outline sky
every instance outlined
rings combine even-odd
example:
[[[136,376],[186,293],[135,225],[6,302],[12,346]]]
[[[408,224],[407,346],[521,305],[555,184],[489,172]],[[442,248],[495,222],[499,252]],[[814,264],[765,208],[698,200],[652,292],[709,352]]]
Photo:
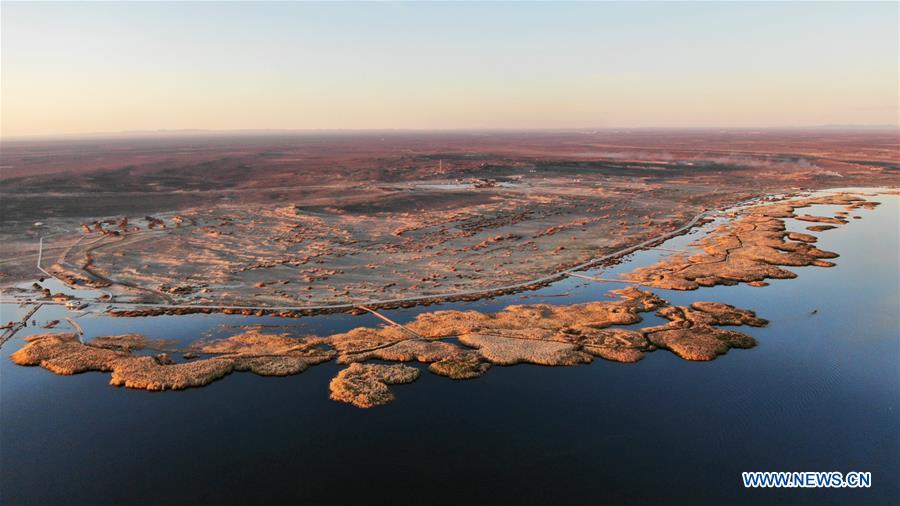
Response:
[[[0,133],[3,137],[171,129],[521,129],[673,127],[783,127],[846,124],[897,124],[900,113],[900,3],[772,3],[750,2],[658,3],[216,3],[4,3],[0,4]]]

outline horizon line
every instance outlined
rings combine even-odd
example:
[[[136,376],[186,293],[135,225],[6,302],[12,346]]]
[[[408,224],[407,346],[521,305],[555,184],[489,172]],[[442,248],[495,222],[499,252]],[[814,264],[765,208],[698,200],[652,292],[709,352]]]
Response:
[[[699,126],[681,127],[659,126],[619,127],[610,126],[602,127],[567,127],[545,128],[536,127],[524,128],[505,127],[483,128],[296,128],[265,128],[231,129],[190,128],[176,129],[143,129],[111,131],[39,134],[0,135],[0,142],[19,141],[38,141],[95,139],[112,138],[150,138],[155,137],[176,138],[187,137],[191,135],[228,136],[277,134],[301,134],[324,133],[332,134],[397,133],[549,133],[557,132],[586,133],[622,131],[765,131],[794,130],[891,130],[900,129],[900,124],[829,124],[797,126]]]

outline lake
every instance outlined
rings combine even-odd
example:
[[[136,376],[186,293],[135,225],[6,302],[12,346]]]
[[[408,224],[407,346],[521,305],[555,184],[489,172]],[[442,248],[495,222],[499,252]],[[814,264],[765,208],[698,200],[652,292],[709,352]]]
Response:
[[[771,287],[723,286],[689,292],[655,291],[675,305],[708,299],[750,309],[771,322],[767,328],[739,328],[760,342],[753,350],[734,350],[712,362],[688,362],[660,349],[635,365],[604,361],[576,367],[496,366],[479,379],[455,381],[426,372],[413,384],[392,387],[397,400],[368,411],[328,400],[328,382],[343,367],[329,362],[292,377],[273,378],[238,372],[201,389],[156,393],[110,387],[108,372],[59,377],[43,369],[16,366],[8,359],[28,335],[47,331],[29,325],[2,347],[0,363],[0,501],[4,504],[348,503],[435,504],[735,503],[896,504],[900,496],[900,297],[898,197],[878,196],[880,208],[853,211],[864,218],[819,235],[819,248],[840,253],[834,268],[789,268],[800,275],[794,280],[771,280]],[[381,323],[374,316],[329,315],[298,319],[212,315],[119,318],[85,315],[77,320],[89,337],[130,332],[185,342],[237,332],[232,326],[248,324],[282,325],[295,334],[328,334]],[[612,285],[569,278],[534,292],[469,303],[453,303],[383,312],[401,323],[424,311],[453,308],[497,311],[510,303],[569,303],[603,299]],[[871,471],[870,489],[744,489],[741,471]],[[652,262],[665,252],[641,251],[603,273],[607,277]],[[69,315],[63,308],[45,306],[34,316],[39,323]],[[665,247],[681,249],[699,236],[698,231],[666,242]],[[1,320],[11,320],[23,309],[4,305]],[[827,215],[841,206],[814,206],[809,213]],[[665,321],[647,312],[639,328]],[[787,220],[789,230],[803,231],[810,223]]]

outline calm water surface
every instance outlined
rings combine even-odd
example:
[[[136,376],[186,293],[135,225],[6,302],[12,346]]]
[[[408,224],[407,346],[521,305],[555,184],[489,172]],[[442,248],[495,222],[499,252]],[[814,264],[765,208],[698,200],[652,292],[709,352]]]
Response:
[[[43,331],[29,326],[3,347],[0,360],[0,504],[348,503],[458,504],[464,502],[505,504],[664,503],[791,503],[896,504],[900,501],[900,363],[898,198],[882,196],[876,211],[858,210],[863,219],[820,235],[819,247],[841,253],[835,268],[797,268],[798,279],[773,281],[771,287],[718,287],[689,292],[657,292],[676,305],[710,299],[752,309],[772,322],[767,328],[742,328],[760,342],[754,350],[734,350],[710,363],[686,362],[663,350],[649,354],[641,363],[628,365],[598,360],[588,366],[550,368],[535,366],[495,367],[476,380],[454,381],[425,372],[416,383],[395,387],[396,402],[366,411],[328,400],[328,383],[341,367],[327,363],[287,378],[263,378],[247,373],[233,374],[204,388],[156,394],[110,387],[105,372],[61,377],[39,368],[16,367],[7,356],[22,346],[24,336]],[[294,320],[220,316],[121,319],[89,316],[78,319],[88,337],[113,333],[138,332],[187,342],[236,332],[229,326],[253,323],[284,325],[297,334],[330,333],[380,322],[371,316],[335,315]],[[849,490],[744,490],[739,473],[750,470],[825,471],[872,471],[873,488]],[[611,286],[571,279],[532,293],[464,304],[427,307],[498,310],[511,303],[567,303],[601,299]],[[662,253],[646,250],[605,275],[650,263]],[[38,323],[68,315],[58,307],[43,307],[36,316]],[[387,312],[390,317],[406,322],[423,308]],[[667,247],[683,247],[697,237],[697,233],[668,241]],[[20,309],[6,305],[0,319],[11,320]],[[817,205],[812,214],[825,214],[841,207]],[[639,327],[663,321],[649,313]],[[789,220],[790,229],[800,231],[810,224]]]

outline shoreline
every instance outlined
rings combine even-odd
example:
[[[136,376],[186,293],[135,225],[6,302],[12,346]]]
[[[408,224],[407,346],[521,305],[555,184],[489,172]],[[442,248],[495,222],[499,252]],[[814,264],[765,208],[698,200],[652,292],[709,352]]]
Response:
[[[235,372],[251,372],[259,376],[293,376],[325,361],[347,366],[330,383],[331,399],[366,408],[393,401],[390,385],[414,382],[422,371],[405,363],[420,364],[433,374],[460,381],[480,377],[493,367],[532,364],[546,366],[573,366],[591,363],[596,359],[625,363],[639,362],[648,353],[663,349],[686,361],[712,361],[734,349],[750,349],[759,343],[752,335],[723,327],[766,327],[769,322],[751,309],[709,300],[671,302],[650,291],[629,287],[608,292],[618,298],[608,301],[596,296],[585,302],[558,304],[510,304],[501,309],[450,309],[418,311],[412,320],[401,324],[383,316],[388,325],[358,326],[345,331],[308,334],[300,337],[248,328],[235,335],[195,340],[186,347],[173,348],[167,339],[149,339],[143,334],[98,335],[86,343],[74,332],[39,333],[24,338],[25,345],[9,357],[20,366],[38,366],[63,376],[92,371],[112,373],[111,385],[144,390],[177,390],[205,386]],[[792,195],[788,201],[770,199],[737,214],[696,242],[706,251],[690,258],[703,268],[729,264],[731,255],[738,255],[737,264],[762,278],[742,279],[728,275],[703,282],[684,273],[685,280],[696,279],[696,287],[674,286],[667,288],[683,292],[716,285],[766,286],[758,280],[796,278],[796,274],[775,266],[805,266],[832,267],[836,264],[819,260],[840,255],[808,245],[815,237],[786,230],[785,220],[797,217],[793,210],[817,204],[843,205],[845,209],[875,209],[881,203],[866,200],[855,193],[837,191],[830,195]],[[738,246],[726,246],[724,258],[711,262],[693,258],[718,255],[709,249],[709,240],[735,233]],[[633,274],[666,267],[673,260],[667,259],[633,270]],[[644,321],[640,314],[652,312],[663,321],[631,327]],[[756,273],[748,261],[773,268]],[[132,354],[133,350],[160,352],[156,355]],[[169,354],[182,353],[183,361],[173,359]],[[658,284],[649,284],[650,289],[668,289]],[[691,228],[690,223],[671,233]],[[765,251],[782,252],[773,257]]]
[[[450,293],[344,303],[303,306],[250,306],[215,304],[164,304],[149,302],[116,302],[108,305],[120,307],[153,308],[118,311],[114,309],[106,310],[108,315],[126,317],[199,314],[223,313],[261,316],[265,315],[292,318],[337,313],[361,313],[366,311],[359,307],[364,306],[374,309],[392,309],[425,306],[443,302],[469,302],[540,289],[562,279],[576,272],[603,265],[612,265],[622,258],[638,251],[649,249],[673,238],[688,233],[696,226],[712,216],[729,212],[770,197],[774,194],[763,194],[727,206],[698,213],[686,223],[673,230],[619,250],[596,257],[563,270],[511,285]],[[40,266],[41,254],[39,249],[37,269],[73,290],[82,289],[52,275]],[[21,301],[0,301],[0,303],[21,304],[31,304],[44,303],[61,305],[65,303],[38,299]],[[42,245],[43,236],[38,242]],[[90,287],[86,290],[97,290]]]
[[[625,256],[654,247],[676,237],[687,234],[698,225],[703,226],[713,216],[737,212],[753,204],[782,202],[809,194],[826,192],[833,193],[859,191],[894,192],[898,190],[886,187],[837,188],[824,189],[805,189],[787,194],[764,194],[729,205],[699,213],[682,226],[664,234],[598,257],[554,273],[511,285],[452,293],[344,303],[306,306],[264,306],[165,304],[145,302],[127,302],[105,303],[111,307],[104,310],[105,314],[115,317],[142,317],[202,314],[216,314],[294,318],[342,313],[355,315],[366,314],[370,310],[390,310],[403,308],[424,307],[447,302],[470,302],[541,289],[591,267],[615,265]],[[44,299],[0,301],[0,304],[30,305],[34,304],[65,305],[65,303]],[[621,279],[613,282],[629,286],[639,286],[641,281]],[[74,290],[82,290],[51,274],[51,278]],[[40,266],[41,255],[39,251],[37,268],[42,272],[50,274]],[[93,303],[104,304],[103,300]]]
[[[769,196],[762,195],[722,209],[704,211],[696,215],[684,225],[664,234],[590,260],[557,272],[519,283],[499,287],[453,293],[324,305],[306,306],[267,306],[189,305],[131,302],[114,303],[109,305],[121,307],[149,307],[154,309],[125,311],[109,310],[105,312],[112,316],[127,317],[223,313],[262,316],[297,317],[339,313],[361,314],[366,311],[359,306],[364,306],[374,309],[392,309],[431,305],[436,303],[474,301],[539,289],[563,279],[573,273],[601,265],[608,265],[632,253],[651,248],[668,240],[687,233],[711,215],[719,214]],[[64,305],[66,303],[37,299],[22,301],[0,301],[0,303]],[[41,253],[38,257],[38,269],[73,290],[81,289],[49,273],[40,266]]]

